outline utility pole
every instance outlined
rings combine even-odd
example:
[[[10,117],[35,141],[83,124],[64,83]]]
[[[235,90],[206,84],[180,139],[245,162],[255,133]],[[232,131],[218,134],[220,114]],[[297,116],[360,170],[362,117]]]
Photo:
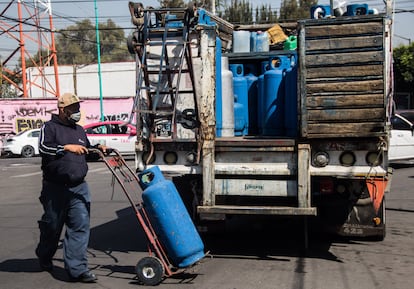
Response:
[[[394,10],[393,7],[393,0],[386,0],[386,13],[388,16],[392,16],[393,19]]]
[[[101,121],[104,121],[103,102],[102,82],[101,65],[100,45],[99,29],[98,14],[97,0],[94,0],[95,16],[96,35],[97,49],[98,72],[99,86],[100,106],[100,117]]]

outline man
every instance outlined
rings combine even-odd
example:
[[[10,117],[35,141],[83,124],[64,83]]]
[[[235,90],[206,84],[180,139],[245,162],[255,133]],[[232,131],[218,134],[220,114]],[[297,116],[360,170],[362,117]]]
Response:
[[[44,209],[44,213],[39,221],[40,239],[36,252],[41,269],[49,272],[53,270],[52,258],[56,252],[63,227],[66,224],[66,230],[63,245],[65,268],[72,280],[87,283],[96,282],[97,277],[88,270],[87,255],[87,249],[90,231],[90,192],[85,179],[88,169],[86,157],[90,143],[82,127],[76,123],[80,120],[80,100],[75,94],[65,93],[58,100],[59,115],[53,114],[51,120],[45,123],[41,129],[39,140],[39,149],[42,159],[43,180],[40,201]],[[107,147],[100,145],[96,146],[105,153]]]

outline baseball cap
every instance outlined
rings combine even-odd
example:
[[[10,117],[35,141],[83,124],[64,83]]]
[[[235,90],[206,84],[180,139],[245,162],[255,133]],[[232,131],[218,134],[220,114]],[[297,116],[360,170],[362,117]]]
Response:
[[[81,102],[79,98],[75,94],[69,93],[65,93],[59,97],[58,100],[58,107],[61,108],[66,107],[72,104]]]

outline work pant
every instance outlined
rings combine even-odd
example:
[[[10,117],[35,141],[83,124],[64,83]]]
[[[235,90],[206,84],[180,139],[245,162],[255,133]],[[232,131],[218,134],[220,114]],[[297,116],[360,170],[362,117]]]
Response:
[[[63,226],[66,225],[64,241],[64,263],[66,271],[73,277],[77,277],[88,270],[87,257],[87,248],[89,240],[90,228],[90,194],[88,184],[85,182],[73,187],[43,181],[43,185],[40,198],[39,198],[44,210],[44,213],[39,221],[40,239],[36,252],[37,256],[43,260],[51,260],[56,252]]]

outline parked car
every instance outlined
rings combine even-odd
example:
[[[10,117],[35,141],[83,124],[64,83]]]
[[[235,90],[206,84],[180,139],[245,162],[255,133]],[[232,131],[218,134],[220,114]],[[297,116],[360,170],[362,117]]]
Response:
[[[389,151],[388,154],[389,162],[393,163],[399,161],[404,161],[412,159],[414,160],[414,111],[400,111],[391,117],[391,131]]]
[[[121,154],[126,155],[130,155],[135,153],[136,129],[134,125],[126,123],[122,121],[102,121],[104,122],[91,123],[83,126],[92,145],[99,143],[118,150]]]
[[[13,136],[10,136],[4,139],[2,148],[1,149],[1,155],[16,155],[27,158],[32,157],[39,154],[39,148],[38,144],[39,140],[40,129],[29,129],[31,130],[26,130],[19,133]]]

